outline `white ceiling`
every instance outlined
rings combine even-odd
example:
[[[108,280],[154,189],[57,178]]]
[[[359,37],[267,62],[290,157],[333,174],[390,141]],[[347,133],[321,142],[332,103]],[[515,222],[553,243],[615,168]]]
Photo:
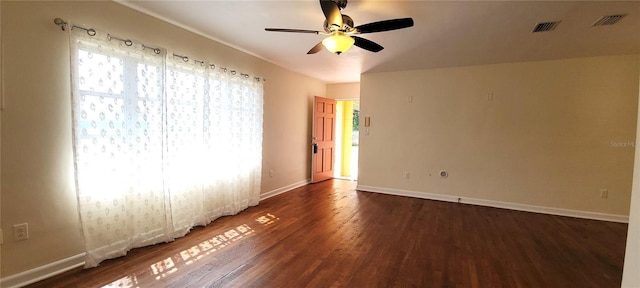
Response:
[[[324,17],[318,1],[269,1],[265,0],[241,1],[143,1],[118,0],[122,4],[178,25],[281,66],[329,83],[358,82],[362,73],[420,69],[594,56],[640,53],[640,1],[397,1],[351,0],[342,12],[352,17],[356,25],[394,18],[413,17],[415,27],[400,30],[360,35],[385,47],[380,53],[373,53],[355,47],[339,56],[325,50],[309,56],[305,53],[323,39],[323,35],[291,33],[265,32],[264,27],[321,30]],[[590,26],[602,15],[628,14],[615,25],[599,27]],[[562,21],[554,31],[530,34],[537,22]]]

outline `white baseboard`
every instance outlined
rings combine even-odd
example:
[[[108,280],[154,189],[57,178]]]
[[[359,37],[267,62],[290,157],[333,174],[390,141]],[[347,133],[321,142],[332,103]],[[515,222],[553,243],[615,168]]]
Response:
[[[83,253],[77,255],[26,271],[0,279],[0,287],[7,288],[22,287],[70,270],[84,265],[84,260],[85,254]]]
[[[576,210],[530,205],[489,200],[462,197],[429,193],[378,187],[358,185],[356,189],[363,191],[394,195],[411,197],[432,200],[461,203],[522,211],[564,216],[587,219],[624,223],[628,223],[630,217],[622,215],[608,214]]]
[[[289,191],[306,185],[311,183],[311,179],[305,179],[307,180],[300,181],[296,183],[291,184],[284,187],[280,188],[267,192],[261,194],[260,197],[260,201],[270,198],[275,196]]]

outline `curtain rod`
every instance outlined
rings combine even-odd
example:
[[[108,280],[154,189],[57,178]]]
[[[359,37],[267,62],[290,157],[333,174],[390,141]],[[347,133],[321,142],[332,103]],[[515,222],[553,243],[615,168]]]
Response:
[[[70,30],[77,28],[85,31],[90,36],[95,36],[98,32],[92,28],[87,28],[80,26],[74,24],[70,26]],[[60,18],[54,18],[54,24],[60,27],[64,32],[70,24],[68,22]],[[120,38],[107,34],[108,40],[117,40],[123,42],[127,46],[133,46],[133,40]],[[143,49],[151,49],[156,54],[160,54],[162,49],[148,46],[141,44]],[[183,55],[179,55],[174,53],[173,56],[180,58],[185,62],[189,62],[189,57]],[[204,67],[206,62],[202,61],[193,59],[194,63],[199,64]],[[255,77],[253,78],[257,81],[263,80],[262,81],[266,82],[266,78]],[[240,73],[241,76],[248,79],[251,75],[244,73]],[[229,70],[232,75],[236,75],[238,72],[235,70]],[[218,67],[225,72],[229,71],[226,67]],[[216,68],[216,64],[211,64],[208,66],[212,69]]]
[[[189,57],[186,56],[173,53],[173,56],[181,59],[185,62],[189,62]],[[193,59],[194,63],[199,64],[202,66],[204,66],[207,64],[203,61]],[[245,73],[241,73],[239,74],[245,78],[249,78],[250,75]],[[229,70],[229,71],[232,75],[236,75],[238,71],[231,69],[233,70]],[[209,64],[210,69],[216,69],[216,65],[214,64]],[[228,72],[228,68],[224,67],[218,67],[225,72]],[[256,81],[261,79],[259,77],[255,77]]]

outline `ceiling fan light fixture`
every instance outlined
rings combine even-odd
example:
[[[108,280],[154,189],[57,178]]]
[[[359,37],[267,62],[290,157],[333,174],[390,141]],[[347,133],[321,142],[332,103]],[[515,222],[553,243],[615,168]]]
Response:
[[[332,35],[326,38],[322,42],[323,46],[329,51],[336,54],[340,55],[340,54],[345,52],[351,48],[355,42],[355,39],[349,36],[348,36],[341,32],[337,32]]]

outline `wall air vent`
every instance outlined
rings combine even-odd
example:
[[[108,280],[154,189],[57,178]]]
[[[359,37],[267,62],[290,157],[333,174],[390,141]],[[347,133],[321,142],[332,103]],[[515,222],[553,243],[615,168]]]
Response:
[[[537,23],[531,33],[543,32],[550,31],[554,30],[560,22],[561,21],[555,21],[553,22],[547,22]]]
[[[612,25],[616,23],[626,16],[626,14],[621,14],[617,15],[614,15],[604,16],[600,18],[595,22],[591,25],[594,26],[601,26]]]

